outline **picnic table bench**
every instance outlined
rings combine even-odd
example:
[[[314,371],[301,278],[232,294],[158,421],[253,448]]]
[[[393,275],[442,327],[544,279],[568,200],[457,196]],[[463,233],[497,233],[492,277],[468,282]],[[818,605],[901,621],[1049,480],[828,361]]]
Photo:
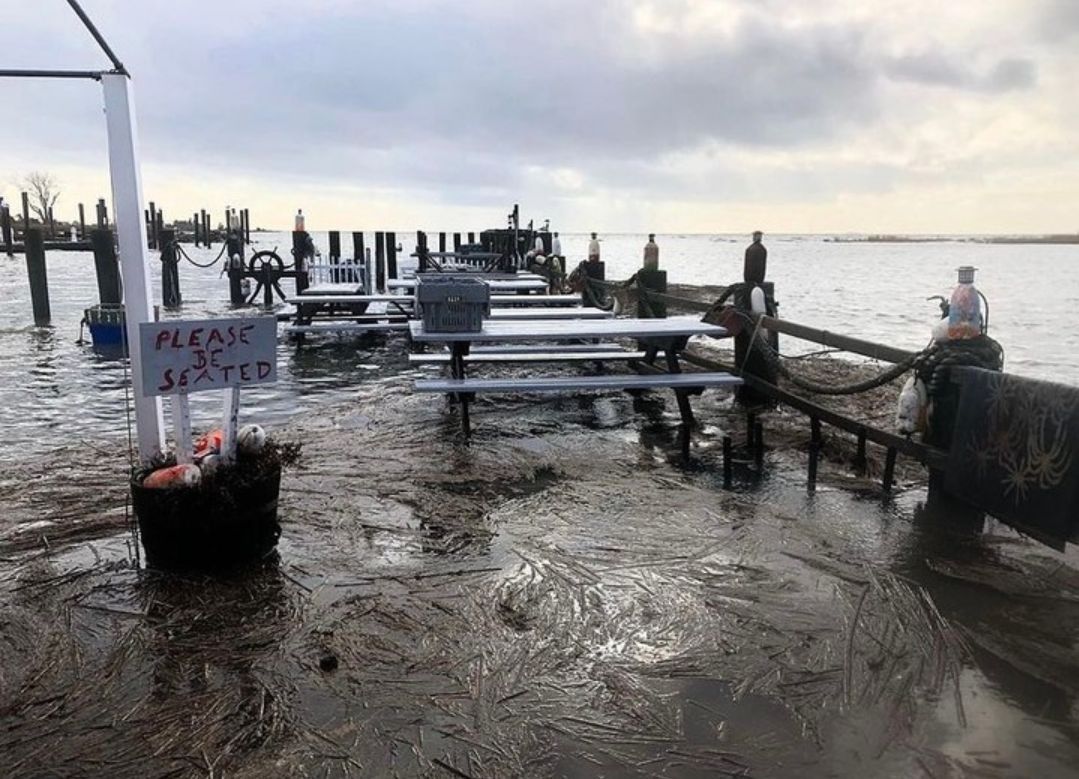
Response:
[[[694,423],[689,397],[708,387],[727,387],[739,385],[742,379],[723,372],[681,372],[680,356],[691,336],[727,337],[726,328],[704,323],[691,316],[663,319],[485,320],[481,331],[466,333],[426,332],[421,321],[410,322],[410,332],[414,343],[446,343],[450,348],[448,359],[439,354],[434,362],[444,362],[450,365],[450,378],[415,380],[415,391],[445,393],[460,404],[462,428],[466,436],[470,433],[469,402],[478,393],[558,392],[613,389],[638,390],[667,388],[675,391],[683,426],[683,452],[688,454],[689,431]],[[651,373],[490,378],[468,378],[465,365],[472,362],[553,361],[580,362],[596,359],[596,355],[622,356],[630,351],[618,352],[608,345],[585,345],[574,348],[556,345],[543,349],[529,345],[528,350],[523,344],[528,342],[614,338],[635,338],[643,347],[627,361],[644,363],[657,369]],[[499,343],[498,351],[480,351],[469,358],[473,343]],[[654,365],[661,352],[666,370]],[[412,361],[422,364],[423,358]]]

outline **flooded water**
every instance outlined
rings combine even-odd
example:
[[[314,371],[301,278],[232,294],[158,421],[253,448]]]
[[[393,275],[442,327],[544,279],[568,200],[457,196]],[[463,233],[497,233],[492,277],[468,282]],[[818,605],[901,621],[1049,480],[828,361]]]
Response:
[[[977,283],[990,300],[990,331],[1006,348],[1006,369],[1019,374],[1079,385],[1079,326],[1079,247],[1043,245],[1019,246],[948,242],[907,244],[835,243],[814,237],[770,236],[769,277],[775,280],[782,317],[914,350],[925,345],[937,308],[924,298],[950,292],[958,265],[969,264],[980,268]],[[98,301],[91,254],[54,252],[47,257],[53,318],[51,329],[33,328],[24,259],[0,259],[0,401],[6,434],[0,444],[0,462],[65,443],[73,437],[92,438],[111,435],[124,420],[124,367],[76,344],[83,309]],[[381,352],[378,360],[367,359],[379,345],[348,340],[296,349],[283,342],[279,350],[279,383],[247,392],[243,408],[261,419],[280,422],[322,400],[344,398],[357,383],[405,366],[403,341]],[[657,236],[670,282],[715,286],[740,278],[743,240],[732,236]],[[182,262],[180,274],[185,304],[181,316],[219,315],[228,308],[228,288],[218,266],[204,269]],[[605,236],[603,249],[609,278],[626,278],[638,267],[645,236]],[[292,236],[282,233],[258,233],[256,249],[277,247],[287,258]],[[570,258],[586,253],[587,235],[565,235],[562,246]],[[219,251],[187,249],[198,262],[211,261]],[[216,415],[218,401],[201,398],[195,402]],[[788,340],[786,347],[791,353],[817,347]],[[328,252],[327,234],[315,232],[316,243]],[[154,265],[154,296],[160,301],[160,278]]]
[[[304,442],[304,458],[283,477],[279,555],[263,567],[224,578],[170,575],[146,569],[127,517],[123,368],[74,345],[80,307],[96,294],[88,260],[76,254],[52,256],[54,329],[26,329],[25,287],[5,279],[1,349],[5,432],[0,464],[0,773],[6,776],[315,776],[536,777],[1073,776],[1079,763],[1079,567],[1074,553],[1059,555],[998,526],[979,538],[957,537],[923,507],[923,474],[908,467],[891,497],[853,473],[837,435],[828,434],[817,493],[805,492],[805,424],[797,415],[777,411],[765,420],[770,449],[759,472],[742,446],[745,421],[724,393],[709,392],[694,402],[701,423],[688,464],[677,458],[677,405],[665,395],[481,399],[474,407],[471,445],[460,439],[457,416],[441,401],[412,394],[411,379],[431,372],[407,367],[404,340],[380,338],[280,347],[280,384],[245,393],[245,418],[263,420],[279,438]],[[222,312],[226,281],[184,266],[185,316]],[[720,450],[724,433],[736,442],[735,488],[723,490]],[[1049,353],[1011,343],[997,330],[1010,353],[1050,366]],[[782,298],[786,316],[811,303],[792,283]],[[948,256],[933,290],[948,288],[957,259]],[[210,398],[195,412],[210,425],[220,400]],[[701,282],[723,283],[736,271],[719,268]],[[903,281],[915,312],[924,294]],[[831,300],[843,302],[840,266]],[[770,267],[778,282],[785,244]],[[863,335],[885,326],[867,316]],[[672,237],[668,266],[678,282]],[[843,322],[804,319],[836,330]]]

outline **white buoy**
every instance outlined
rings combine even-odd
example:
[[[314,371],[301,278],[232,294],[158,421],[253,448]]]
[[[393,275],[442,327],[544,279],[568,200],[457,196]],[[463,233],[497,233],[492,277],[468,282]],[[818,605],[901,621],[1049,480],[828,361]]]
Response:
[[[600,244],[597,235],[594,231],[591,235],[591,239],[588,245],[588,258],[589,262],[596,262],[600,261]]]
[[[296,232],[300,232],[305,231],[305,219],[301,209],[299,209],[295,217],[295,224],[294,229]]]
[[[563,256],[562,249],[558,232],[554,232],[552,240],[552,255],[559,257]]]
[[[928,396],[927,389],[923,381],[916,376],[911,376],[904,385],[898,398],[895,425],[899,433],[909,436],[916,432],[924,432],[926,425],[926,415],[928,404]]]
[[[241,428],[237,436],[237,447],[240,452],[246,455],[251,455],[256,454],[262,450],[266,442],[266,434],[264,430],[261,426],[254,424],[249,424]]]

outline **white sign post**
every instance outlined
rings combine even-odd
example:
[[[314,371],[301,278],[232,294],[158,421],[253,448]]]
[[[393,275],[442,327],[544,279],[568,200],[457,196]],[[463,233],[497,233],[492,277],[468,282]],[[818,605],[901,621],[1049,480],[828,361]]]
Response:
[[[219,389],[225,390],[225,403],[221,457],[226,463],[234,458],[239,408],[239,386],[276,382],[276,344],[277,325],[275,317],[243,317],[211,320],[182,320],[141,323],[138,328],[141,359],[139,378],[143,393],[150,397],[172,395],[172,414],[178,463],[190,462],[192,457],[188,393]]]
[[[131,80],[126,73],[101,73],[106,117],[110,176],[117,230],[118,245],[124,289],[125,327],[133,377],[135,416],[140,460],[145,465],[161,452],[164,446],[163,417],[159,398],[144,391],[140,369],[141,349],[138,334],[140,325],[152,321],[151,289],[147,264],[147,233],[143,219],[141,180],[137,155],[137,136]]]

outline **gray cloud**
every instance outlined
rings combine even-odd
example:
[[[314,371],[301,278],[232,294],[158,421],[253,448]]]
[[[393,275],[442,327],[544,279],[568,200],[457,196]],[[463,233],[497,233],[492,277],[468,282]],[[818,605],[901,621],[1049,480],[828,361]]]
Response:
[[[737,170],[717,166],[711,177],[669,171],[663,155],[720,146],[765,150],[807,148],[853,136],[889,115],[886,86],[894,81],[991,95],[1035,86],[1038,66],[1028,59],[961,50],[881,56],[873,31],[856,22],[788,27],[749,13],[731,33],[639,33],[624,2],[537,1],[526,14],[490,1],[461,6],[417,1],[330,5],[236,0],[226,4],[86,3],[137,79],[143,148],[148,160],[270,177],[281,187],[310,176],[367,187],[408,189],[471,203],[495,201],[522,185],[529,165],[583,170],[590,185],[669,194],[745,193],[750,182]],[[20,120],[0,125],[0,144],[20,144],[68,157],[102,149],[94,88],[12,86],[0,83],[0,96]],[[23,11],[32,34],[10,36],[4,64],[52,64],[53,53],[69,68],[103,61],[76,24],[63,27],[29,9]],[[885,166],[840,166],[834,178],[857,190],[891,186],[897,174]],[[813,194],[826,190],[828,173],[776,175],[777,184]],[[1065,0],[1054,6],[1063,15],[1076,4]]]
[[[884,71],[889,77],[898,81],[907,81],[929,86],[947,87],[994,93],[1034,87],[1038,70],[1030,59],[1007,58],[996,61],[986,72],[980,72],[970,65],[940,52],[927,52],[896,57],[884,63]]]

